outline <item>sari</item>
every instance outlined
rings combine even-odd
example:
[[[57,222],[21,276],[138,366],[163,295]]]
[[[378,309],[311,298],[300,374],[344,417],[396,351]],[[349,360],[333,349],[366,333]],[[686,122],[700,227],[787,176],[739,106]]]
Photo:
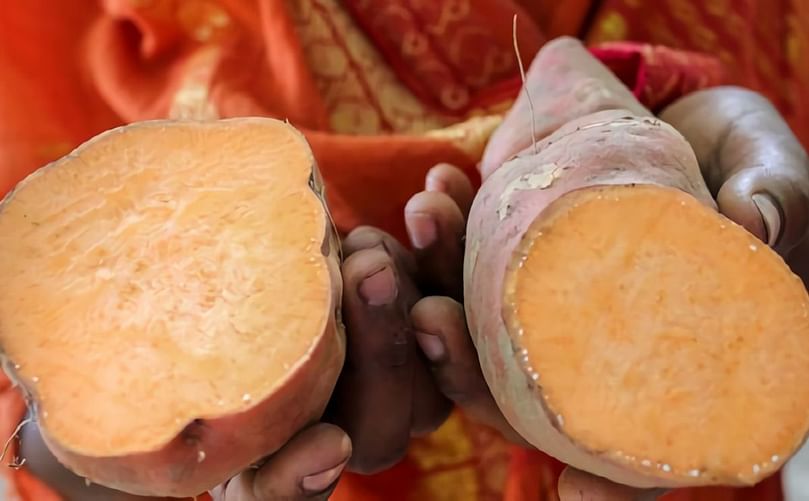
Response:
[[[476,166],[487,140],[521,89],[512,40],[512,15],[519,15],[517,38],[524,60],[530,60],[546,40],[561,35],[579,36],[593,46],[593,53],[617,74],[644,104],[655,111],[690,91],[722,83],[739,83],[764,92],[778,107],[805,143],[809,145],[809,65],[799,63],[809,50],[809,6],[800,0],[665,0],[655,3],[638,0],[386,0],[35,0],[0,4],[0,195],[33,170],[64,155],[97,133],[129,122],[165,118],[211,119],[246,115],[284,118],[303,131],[312,147],[328,188],[327,198],[341,233],[361,224],[375,225],[404,238],[402,211],[407,199],[422,188],[426,170],[441,161],[458,165],[476,180]],[[404,460],[392,469],[370,478],[346,473],[332,498],[338,501],[425,500],[511,501],[556,499],[556,480],[563,466],[543,454],[509,445],[498,435],[457,412],[433,435],[414,440]],[[749,489],[688,489],[671,494],[667,500],[764,501],[782,499],[778,476]],[[55,501],[59,496],[24,469],[4,469],[8,500]],[[25,412],[25,403],[7,379],[0,378],[0,431],[10,436]]]

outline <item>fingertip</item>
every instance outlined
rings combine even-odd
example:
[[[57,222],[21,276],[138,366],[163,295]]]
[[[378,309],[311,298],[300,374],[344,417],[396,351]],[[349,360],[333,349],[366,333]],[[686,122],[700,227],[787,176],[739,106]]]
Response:
[[[425,179],[425,187],[426,191],[448,193],[448,187],[447,183],[437,168],[432,168],[428,173]]]
[[[809,223],[809,196],[807,183],[785,171],[761,169],[747,169],[738,172],[725,181],[718,192],[717,201],[720,212],[772,247],[783,256],[788,255],[806,236]]]
[[[309,475],[305,477],[301,480],[301,488],[306,495],[311,496],[321,495],[334,488],[346,465],[347,459],[339,464],[320,472]]]
[[[340,427],[331,424],[318,423],[300,432],[275,454],[256,472],[252,482],[252,494],[257,499],[274,499],[286,496],[295,499],[301,495],[315,495],[331,489],[342,472],[351,456],[352,449],[349,437]],[[251,478],[246,471],[239,478],[241,483]]]
[[[465,215],[471,206],[474,195],[474,188],[472,182],[465,172],[456,166],[445,163],[437,165],[428,171],[425,181],[425,187],[428,192],[441,192],[450,196]]]
[[[468,179],[462,170],[456,166],[448,163],[438,163],[427,172],[427,180],[433,179],[442,181],[446,183],[451,184]]]
[[[465,228],[465,220],[462,210],[452,198],[445,193],[424,191],[413,196],[406,205],[404,211],[405,221],[409,235],[414,246],[420,249],[424,249],[435,243],[439,239],[462,234]]]
[[[721,187],[717,195],[717,204],[720,212],[733,221],[742,226],[759,239],[764,242],[768,241],[767,230],[761,213],[752,198],[755,193],[764,193],[759,188],[754,175],[749,171],[743,171],[727,180]]]
[[[429,361],[433,363],[439,363],[446,358],[446,346],[440,335],[416,331],[415,336],[420,348]]]
[[[414,195],[410,198],[405,206],[405,214],[414,213],[427,213],[434,214],[439,216],[452,213],[456,211],[460,214],[460,210],[457,204],[447,193],[430,191],[423,191]]]
[[[352,444],[348,435],[340,428],[332,424],[323,423],[313,426],[314,430],[309,437],[306,437],[307,442],[306,446],[310,453],[323,454],[323,449],[332,449],[333,461],[323,461],[322,469],[304,475],[300,483],[302,491],[310,495],[315,495],[331,489],[339,478],[350,459],[352,451]],[[327,463],[335,463],[329,467]]]
[[[345,459],[349,458],[352,452],[352,443],[348,434],[339,426],[329,423],[317,423],[301,431],[290,440],[282,450],[283,455],[295,455],[301,457],[307,457],[308,453],[318,451],[317,456],[322,456],[326,463],[332,462],[326,466],[331,467]],[[306,473],[310,473],[313,468],[309,468]],[[315,457],[311,459],[319,459]]]
[[[329,423],[318,423],[311,427],[313,437],[309,439],[318,443],[321,439],[330,443],[339,454],[347,458],[352,454],[352,443],[350,437],[343,429],[336,425]]]
[[[371,226],[359,226],[350,232],[341,242],[344,256],[348,257],[358,251],[382,246],[382,248],[388,251],[385,241],[385,234],[383,231]]]
[[[424,334],[435,336],[465,334],[465,317],[462,305],[449,297],[437,296],[431,296],[422,299],[415,304],[410,312],[411,320],[415,329]]]
[[[415,249],[422,250],[432,247],[439,240],[439,221],[450,217],[453,212],[453,206],[457,211],[457,207],[447,194],[438,192],[425,192],[418,193],[412,197],[405,206],[404,215],[406,228],[411,244]]]
[[[342,265],[342,270],[344,282],[345,289],[357,289],[363,280],[385,268],[393,266],[393,259],[382,245],[368,249],[363,249],[356,252],[347,257]]]

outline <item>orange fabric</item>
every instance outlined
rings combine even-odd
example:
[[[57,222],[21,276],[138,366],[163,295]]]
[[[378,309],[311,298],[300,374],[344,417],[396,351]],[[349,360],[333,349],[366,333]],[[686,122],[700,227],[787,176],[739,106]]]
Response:
[[[426,170],[437,162],[454,162],[472,175],[486,139],[520,88],[511,46],[512,13],[520,13],[518,40],[526,60],[549,38],[563,34],[580,35],[592,42],[631,39],[714,53],[732,69],[734,80],[766,91],[806,142],[809,138],[809,70],[806,65],[809,7],[801,0],[667,0],[655,3],[636,0],[518,0],[393,0],[386,2],[347,0],[30,0],[0,3],[0,193],[4,193],[27,174],[103,130],[132,121],[167,117],[202,118],[256,115],[285,118],[304,131],[311,142],[328,187],[328,195],[339,229],[347,230],[361,223],[379,226],[403,236],[401,211],[408,197],[420,188]],[[386,473],[372,477],[344,476],[334,500],[552,500],[560,465],[546,456],[507,445],[495,434],[455,414],[437,433],[414,442],[404,462]],[[719,81],[711,59],[640,45],[608,45],[594,50],[644,101],[657,108],[681,94]],[[781,497],[777,476],[751,490],[681,490],[671,500],[775,500]],[[4,498],[43,501],[59,499],[23,469],[5,471],[13,492]],[[4,378],[0,383],[0,434],[10,435],[24,412],[23,400]]]

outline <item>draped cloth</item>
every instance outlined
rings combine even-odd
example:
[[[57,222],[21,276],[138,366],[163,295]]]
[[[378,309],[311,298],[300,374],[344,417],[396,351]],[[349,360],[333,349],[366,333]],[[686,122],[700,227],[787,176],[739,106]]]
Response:
[[[725,82],[740,83],[762,91],[770,97],[805,142],[809,141],[809,64],[798,65],[809,49],[809,6],[800,0],[663,0],[654,3],[637,0],[385,0],[28,0],[0,4],[0,195],[30,172],[61,156],[98,132],[134,121],[167,118],[211,119],[238,116],[267,116],[287,119],[307,135],[325,179],[329,202],[339,229],[344,232],[360,224],[372,224],[403,237],[402,209],[409,196],[421,189],[426,171],[439,161],[457,164],[476,180],[476,168],[487,139],[521,89],[512,40],[512,15],[518,13],[518,43],[526,62],[551,36],[578,35],[593,45],[592,52],[617,74],[644,104],[656,111],[687,92]],[[383,474],[367,477],[346,474],[333,497],[338,501],[389,500],[520,500],[555,499],[555,483],[562,465],[540,453],[511,446],[494,433],[455,413],[438,432],[414,442],[403,462]],[[775,500],[781,497],[777,476],[752,489],[691,489],[670,495],[673,500]],[[24,469],[4,469],[9,499],[48,501],[60,498]],[[0,383],[0,431],[9,437],[24,413],[24,403],[5,378]]]

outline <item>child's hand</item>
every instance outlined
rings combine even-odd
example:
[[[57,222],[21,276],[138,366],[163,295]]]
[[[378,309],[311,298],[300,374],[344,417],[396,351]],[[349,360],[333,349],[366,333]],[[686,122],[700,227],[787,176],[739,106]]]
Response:
[[[343,242],[343,320],[346,326],[347,347],[345,364],[324,420],[335,424],[320,424],[301,432],[257,470],[249,470],[214,491],[215,501],[254,501],[327,499],[344,469],[362,473],[374,473],[390,467],[402,458],[412,437],[433,431],[446,419],[451,409],[451,403],[434,383],[426,361],[420,356],[409,314],[411,308],[422,296],[417,278],[417,264],[414,256],[392,237],[374,228],[362,227],[353,231]],[[469,186],[465,204],[471,202],[472,190]]]

